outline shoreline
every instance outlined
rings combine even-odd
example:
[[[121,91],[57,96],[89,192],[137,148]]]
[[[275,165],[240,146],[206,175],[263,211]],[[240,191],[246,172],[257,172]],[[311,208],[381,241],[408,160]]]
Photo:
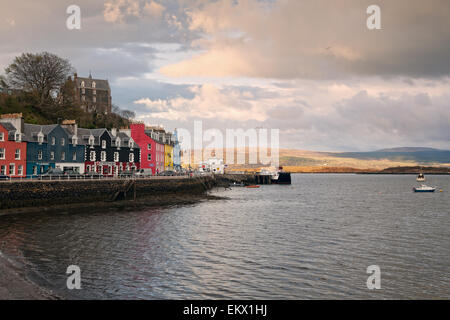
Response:
[[[51,291],[38,285],[29,279],[27,277],[17,262],[6,256],[0,251],[0,300],[60,300],[63,299]]]

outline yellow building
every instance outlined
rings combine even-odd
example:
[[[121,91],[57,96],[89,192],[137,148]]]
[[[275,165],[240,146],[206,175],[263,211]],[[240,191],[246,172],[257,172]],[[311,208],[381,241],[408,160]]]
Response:
[[[173,146],[166,144],[164,144],[164,164],[165,170],[173,170]]]

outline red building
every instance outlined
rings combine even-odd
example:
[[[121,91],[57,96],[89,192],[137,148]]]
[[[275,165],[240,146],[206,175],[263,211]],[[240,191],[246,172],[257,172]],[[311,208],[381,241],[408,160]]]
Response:
[[[21,128],[17,128],[10,122],[5,121],[8,116],[15,116],[13,115],[3,115],[0,124],[0,175],[5,175],[13,178],[26,177],[26,142],[22,142],[22,133]],[[19,118],[10,118],[15,122]],[[20,127],[20,120],[19,125]]]
[[[135,143],[138,144],[141,150],[141,161],[140,165],[141,169],[151,169],[153,174],[157,174],[156,155],[156,142],[146,132],[145,124],[137,123],[130,125],[131,132],[131,136]]]

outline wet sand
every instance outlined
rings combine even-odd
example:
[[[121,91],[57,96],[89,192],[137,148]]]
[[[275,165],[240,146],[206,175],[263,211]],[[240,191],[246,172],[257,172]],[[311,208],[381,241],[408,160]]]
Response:
[[[26,278],[26,276],[22,273],[21,268],[17,263],[5,256],[0,251],[0,300],[52,300],[59,299],[59,297],[45,289],[41,288]]]

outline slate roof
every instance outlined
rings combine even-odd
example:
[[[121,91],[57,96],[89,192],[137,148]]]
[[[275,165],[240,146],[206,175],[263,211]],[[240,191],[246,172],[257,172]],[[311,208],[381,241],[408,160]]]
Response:
[[[44,136],[44,143],[48,142],[47,137],[49,133],[55,129],[58,125],[38,125],[24,123],[24,139],[22,140],[29,142],[37,142],[38,132],[42,132]]]

